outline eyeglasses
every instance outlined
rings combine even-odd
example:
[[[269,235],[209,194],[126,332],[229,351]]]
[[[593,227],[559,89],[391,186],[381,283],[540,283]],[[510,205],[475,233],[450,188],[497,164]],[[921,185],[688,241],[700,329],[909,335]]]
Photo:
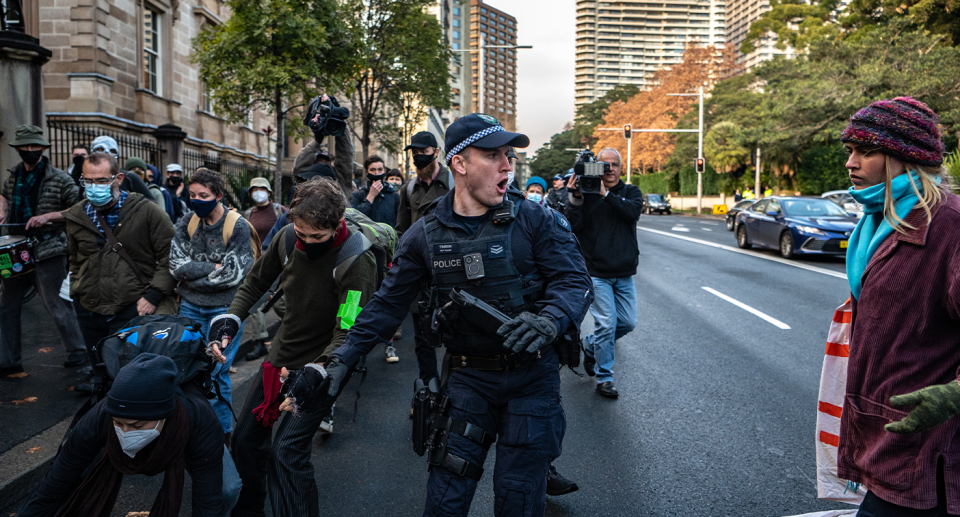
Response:
[[[98,178],[94,180],[90,180],[82,177],[79,181],[80,185],[86,188],[95,185],[108,185],[112,183],[116,178],[116,176],[111,176],[109,179],[105,178]]]

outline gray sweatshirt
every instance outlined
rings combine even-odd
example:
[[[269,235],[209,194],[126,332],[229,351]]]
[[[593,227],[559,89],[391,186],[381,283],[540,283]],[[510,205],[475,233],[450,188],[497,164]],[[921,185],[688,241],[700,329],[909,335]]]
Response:
[[[254,262],[254,256],[250,244],[250,227],[246,220],[239,218],[225,247],[223,240],[223,227],[226,215],[213,225],[207,225],[202,218],[191,240],[188,235],[188,225],[193,216],[192,211],[184,215],[176,225],[174,238],[170,250],[170,268],[172,276],[178,281],[181,298],[194,305],[205,307],[228,307]],[[216,264],[221,264],[221,268],[216,268]]]

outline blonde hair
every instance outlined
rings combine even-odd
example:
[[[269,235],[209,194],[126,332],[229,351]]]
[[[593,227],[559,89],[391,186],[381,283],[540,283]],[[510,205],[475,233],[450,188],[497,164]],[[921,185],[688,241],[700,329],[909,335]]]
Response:
[[[932,220],[932,208],[941,202],[949,191],[949,176],[942,165],[934,166],[917,165],[904,162],[908,179],[912,188],[918,199],[918,205],[923,208],[926,214],[928,225]],[[898,233],[907,234],[904,228],[915,229],[896,214],[894,201],[891,190],[891,184],[893,176],[890,157],[884,153],[886,174],[885,181],[884,217]],[[912,172],[916,172],[919,179],[919,186],[913,177]]]

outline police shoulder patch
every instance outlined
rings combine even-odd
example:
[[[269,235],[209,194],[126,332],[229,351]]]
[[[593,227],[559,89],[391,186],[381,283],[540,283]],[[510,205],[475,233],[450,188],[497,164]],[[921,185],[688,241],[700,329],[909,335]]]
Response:
[[[557,226],[569,232],[572,231],[569,221],[561,214],[558,212],[554,211],[554,214]]]

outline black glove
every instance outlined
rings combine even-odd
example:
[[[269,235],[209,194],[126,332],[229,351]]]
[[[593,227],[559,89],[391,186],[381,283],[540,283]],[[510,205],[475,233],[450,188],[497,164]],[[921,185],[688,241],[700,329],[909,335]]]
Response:
[[[320,364],[309,363],[299,370],[290,370],[286,379],[283,383],[280,394],[284,397],[293,399],[294,413],[311,412],[321,407],[326,399],[325,393],[329,382],[326,372]]]
[[[497,334],[506,338],[503,347],[515,353],[523,352],[534,353],[542,347],[555,341],[558,334],[557,326],[550,317],[536,315],[529,312],[523,312],[519,317],[509,320],[498,329]]]
[[[210,323],[210,330],[208,336],[208,342],[217,344],[219,347],[224,339],[228,339],[231,343],[240,330],[241,322],[237,316],[229,314],[223,314],[213,318]]]
[[[326,369],[328,374],[329,386],[327,396],[331,403],[335,401],[345,386],[351,374],[352,368],[341,361],[339,357],[334,356],[327,364]]]

